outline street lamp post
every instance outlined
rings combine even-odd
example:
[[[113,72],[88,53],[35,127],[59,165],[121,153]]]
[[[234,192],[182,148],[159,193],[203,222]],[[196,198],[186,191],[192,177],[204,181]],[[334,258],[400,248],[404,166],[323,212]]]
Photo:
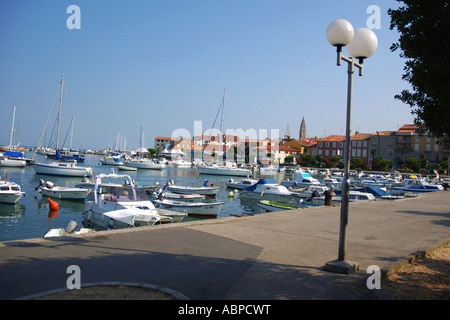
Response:
[[[337,48],[337,65],[340,66],[342,60],[348,63],[347,113],[346,114],[346,137],[344,149],[344,178],[342,186],[340,229],[338,259],[325,264],[324,270],[332,272],[349,274],[358,270],[360,266],[356,263],[346,260],[345,254],[349,207],[349,183],[351,122],[353,83],[353,73],[356,66],[359,70],[359,76],[363,76],[363,63],[364,59],[370,57],[376,50],[378,43],[376,35],[370,30],[366,28],[362,28],[354,30],[351,24],[347,21],[343,19],[339,19],[332,22],[327,29],[327,38],[330,44]],[[351,57],[342,56],[342,49],[345,45]],[[358,58],[358,62],[354,61]]]

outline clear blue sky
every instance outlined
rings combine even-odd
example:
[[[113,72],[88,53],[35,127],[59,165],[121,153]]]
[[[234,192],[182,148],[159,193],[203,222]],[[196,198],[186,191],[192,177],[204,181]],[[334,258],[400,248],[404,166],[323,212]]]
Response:
[[[224,127],[232,129],[279,129],[282,136],[288,123],[292,136],[297,138],[301,119],[305,118],[308,136],[323,136],[333,134],[344,134],[347,84],[346,63],[337,68],[335,49],[328,44],[325,33],[330,22],[338,18],[348,19],[355,28],[364,27],[371,14],[366,9],[372,4],[381,8],[381,28],[372,30],[378,35],[379,49],[365,64],[364,76],[354,78],[352,129],[371,134],[378,130],[396,130],[400,126],[413,121],[409,107],[394,99],[394,95],[410,87],[401,78],[405,61],[388,49],[398,38],[397,32],[389,30],[390,19],[386,11],[399,5],[393,0],[304,1],[300,0],[139,0],[124,1],[83,0],[2,0],[0,6],[0,144],[9,144],[13,105],[16,105],[17,142],[29,146],[36,145],[55,96],[63,72],[65,77],[61,130],[62,140],[66,134],[73,114],[75,118],[73,147],[96,149],[114,146],[117,133],[126,137],[128,149],[139,148],[140,127],[145,133],[145,147],[153,147],[155,136],[170,136],[175,129],[184,128],[193,134],[195,120],[203,121],[203,131],[211,127],[222,100],[223,90],[227,90]],[[65,24],[68,18],[67,7],[73,4],[81,8],[81,30],[69,30]],[[48,124],[48,136],[56,119],[56,108]]]

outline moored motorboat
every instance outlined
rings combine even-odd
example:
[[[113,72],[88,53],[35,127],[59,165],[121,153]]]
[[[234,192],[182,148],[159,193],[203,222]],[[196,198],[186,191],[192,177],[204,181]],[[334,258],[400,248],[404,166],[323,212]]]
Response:
[[[420,193],[427,192],[443,191],[444,189],[443,185],[437,184],[431,184],[426,181],[423,179],[406,179],[403,181],[405,185],[401,186],[396,186],[391,188],[391,190],[400,190],[406,192]]]
[[[258,180],[249,178],[245,178],[240,181],[234,181],[231,177],[227,182],[226,184],[228,188],[239,189],[237,190],[242,190],[246,187],[253,185],[258,182]]]
[[[27,163],[26,162],[25,160],[17,159],[13,159],[8,156],[2,155],[0,155],[0,167],[25,167]]]
[[[86,199],[87,195],[91,192],[91,189],[86,189],[74,187],[56,186],[50,181],[44,182],[41,178],[39,187],[39,192],[46,196],[61,199],[82,200]]]
[[[198,169],[199,174],[211,175],[232,176],[237,176],[246,177],[253,174],[250,170],[245,168],[241,168],[234,166],[220,165],[222,166],[216,165],[203,165],[197,167]]]
[[[25,194],[26,193],[21,190],[20,184],[19,186],[18,184],[13,182],[7,181],[7,178],[4,179],[6,180],[0,181],[0,203],[9,204],[16,204]]]
[[[315,204],[304,202],[291,203],[281,202],[266,200],[260,200],[262,201],[258,201],[257,205],[265,210],[269,212],[284,211],[298,209],[302,209],[308,207],[316,206],[320,206],[319,204]]]
[[[255,184],[245,188],[240,192],[240,197],[243,198],[258,200],[267,200],[287,202],[300,198],[298,194],[290,191],[284,186],[277,184],[275,179],[261,179]]]
[[[148,226],[164,222],[173,222],[174,218],[161,215],[159,211],[148,198],[144,188],[135,187],[134,183],[130,176],[126,175],[110,174],[101,174],[96,177],[96,183],[94,189],[94,201],[87,201],[85,206],[84,219],[84,224],[102,229],[118,229],[130,227]],[[102,178],[114,178],[121,179],[126,178],[127,184],[123,186],[111,186],[105,194],[98,194],[98,185]]]
[[[94,230],[87,228],[85,228],[81,227],[78,231],[74,231],[78,225],[74,220],[71,220],[68,224],[66,228],[51,228],[44,236],[44,238],[62,237],[76,235],[81,235],[95,232]]]
[[[174,185],[173,182],[168,182],[165,187],[169,190],[174,193],[183,194],[196,194],[205,195],[211,197],[215,197],[220,188],[221,187],[211,186],[202,186],[198,187],[196,186],[192,186]]]
[[[70,162],[57,161],[47,164],[43,164],[37,163],[33,165],[34,171],[35,169],[36,174],[41,174],[61,176],[81,177],[88,176],[92,176],[93,172],[92,168],[88,167],[80,167],[76,165],[76,162]]]
[[[178,201],[170,199],[161,199],[157,200],[152,200],[157,208],[179,211],[188,213],[190,215],[199,215],[204,216],[217,217],[220,211],[220,210],[224,203],[222,202],[194,202]]]
[[[166,164],[155,161],[151,159],[143,158],[137,158],[139,159],[134,159],[128,160],[124,162],[124,165],[128,167],[133,167],[139,169],[140,169],[160,170],[166,167]]]
[[[297,188],[303,188],[312,185],[319,185],[321,184],[319,180],[314,178],[313,178],[311,174],[306,172],[301,172],[295,180],[285,180],[281,182],[281,185],[288,187]]]

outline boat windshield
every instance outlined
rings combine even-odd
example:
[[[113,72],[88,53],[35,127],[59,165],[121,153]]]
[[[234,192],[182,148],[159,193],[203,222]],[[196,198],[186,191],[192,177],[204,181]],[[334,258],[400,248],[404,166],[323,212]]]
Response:
[[[136,199],[133,199],[133,192],[131,187],[130,186],[120,187],[116,186],[118,187],[111,187],[106,193],[104,198],[107,200],[120,202],[135,201],[148,201],[148,197],[146,193],[144,188],[135,188],[136,195]]]

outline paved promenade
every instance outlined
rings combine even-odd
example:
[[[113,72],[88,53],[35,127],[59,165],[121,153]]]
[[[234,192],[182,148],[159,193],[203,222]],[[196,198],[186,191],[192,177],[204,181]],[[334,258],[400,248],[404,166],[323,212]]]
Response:
[[[365,284],[366,271],[369,266],[376,265],[385,270],[392,268],[418,252],[430,249],[450,239],[450,191],[442,191],[405,200],[351,203],[347,239],[347,259],[360,264],[360,271],[351,275],[335,274],[321,270],[325,263],[337,259],[340,218],[340,207],[320,207],[277,213],[269,213],[239,218],[235,217],[130,230],[100,232],[88,236],[49,240],[37,239],[0,243],[0,299],[15,299],[66,287],[68,265],[76,265],[81,268],[81,283],[115,282],[145,283],[174,290],[178,295],[192,300],[321,299],[373,299]]]

